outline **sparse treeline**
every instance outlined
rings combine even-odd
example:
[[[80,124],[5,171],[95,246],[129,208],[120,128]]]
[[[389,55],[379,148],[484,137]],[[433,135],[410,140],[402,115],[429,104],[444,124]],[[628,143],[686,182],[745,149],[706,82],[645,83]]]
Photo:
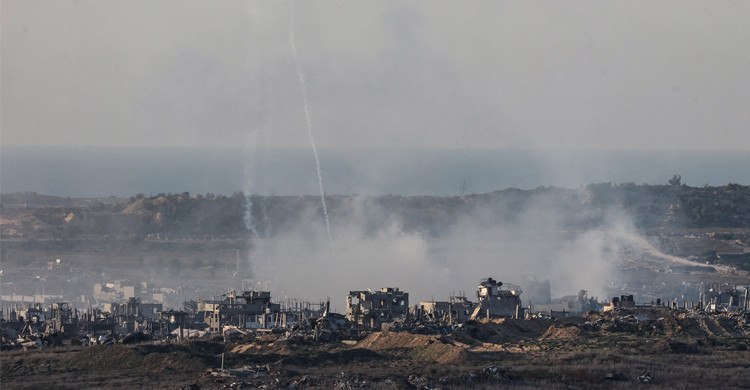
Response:
[[[689,187],[674,178],[667,185],[647,185],[599,183],[576,189],[541,187],[532,190],[508,189],[488,193],[449,197],[427,196],[380,196],[334,195],[326,196],[332,223],[358,221],[370,231],[375,231],[397,219],[406,231],[418,232],[428,236],[438,237],[459,221],[468,218],[485,225],[520,224],[531,215],[546,217],[565,228],[588,228],[600,225],[614,214],[627,215],[634,226],[641,229],[664,228],[750,228],[750,187],[732,183],[724,186]],[[179,194],[166,193],[150,196],[138,194],[128,198],[73,199],[27,193],[2,195],[2,238],[7,239],[70,239],[94,236],[109,239],[162,239],[191,237],[204,238],[245,238],[252,232],[262,236],[271,236],[323,214],[317,196],[247,196],[239,191],[229,196],[218,194],[192,194],[185,192]]]

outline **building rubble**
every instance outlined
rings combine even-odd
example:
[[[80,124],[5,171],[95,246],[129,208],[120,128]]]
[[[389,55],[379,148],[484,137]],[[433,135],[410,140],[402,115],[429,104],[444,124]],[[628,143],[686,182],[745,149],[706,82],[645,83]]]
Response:
[[[108,304],[108,311],[97,308],[79,309],[66,302],[55,302],[45,306],[39,303],[26,305],[13,304],[0,310],[0,328],[3,350],[36,348],[61,345],[94,345],[148,341],[168,342],[194,338],[220,336],[227,340],[237,338],[253,338],[263,334],[272,333],[284,339],[318,343],[337,342],[354,343],[374,331],[408,332],[418,334],[450,334],[467,322],[505,318],[562,318],[573,315],[580,316],[601,311],[616,313],[612,318],[592,318],[590,325],[595,328],[626,328],[640,325],[647,320],[655,320],[645,315],[649,309],[665,309],[677,311],[687,317],[708,315],[717,316],[736,325],[737,332],[750,331],[748,288],[712,286],[702,293],[698,302],[676,300],[636,303],[632,294],[613,297],[607,305],[600,305],[583,290],[571,300],[577,304],[567,306],[567,310],[551,310],[549,304],[521,306],[521,288],[491,278],[481,279],[476,292],[477,302],[471,302],[464,294],[450,296],[449,301],[423,301],[416,305],[409,306],[409,293],[396,287],[386,287],[376,291],[371,290],[351,291],[346,296],[346,315],[330,312],[330,302],[313,303],[301,301],[274,302],[269,291],[231,291],[218,298],[185,303],[183,310],[164,309],[162,304],[142,302],[140,298],[130,297],[124,302]]]

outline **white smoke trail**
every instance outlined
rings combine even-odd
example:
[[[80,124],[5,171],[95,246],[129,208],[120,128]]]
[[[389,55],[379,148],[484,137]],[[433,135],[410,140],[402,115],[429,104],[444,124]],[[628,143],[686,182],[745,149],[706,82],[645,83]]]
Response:
[[[303,103],[309,141],[312,148],[316,164],[319,188],[328,237],[330,242],[332,242],[332,236],[325,198],[325,194],[323,184],[321,167],[318,153],[312,131],[312,124],[309,112],[306,83],[303,72],[298,59],[295,41],[294,26],[294,9],[293,0],[290,3],[290,14],[289,33],[291,52],[296,68],[302,92]]]
[[[261,239],[257,229],[252,212],[253,206],[252,195],[247,195],[246,193],[245,197],[246,201],[246,208],[245,219],[244,221],[247,229],[249,229],[255,239]]]
[[[244,221],[246,227],[251,233],[253,238],[257,240],[260,238],[253,212],[254,205],[252,196],[254,191],[257,191],[255,179],[255,162],[259,153],[258,141],[259,135],[259,129],[251,126],[249,134],[246,135],[244,153],[246,158],[244,166],[244,171],[245,181],[243,190],[245,198],[246,206]],[[254,122],[262,122],[263,113],[261,108],[263,95],[262,81],[263,79],[261,61],[262,57],[258,43],[248,45],[248,51],[253,51],[245,56],[247,69],[257,69],[261,76],[252,78],[251,79],[253,83],[252,91],[259,91],[255,99],[250,98],[248,105],[248,109],[251,115],[261,119],[262,120]],[[252,20],[250,24],[251,28],[248,32],[248,42],[255,42],[258,35],[256,30],[258,25],[256,16],[257,11],[251,2],[245,5],[245,13]]]
[[[245,226],[250,232],[255,239],[260,238],[256,226],[255,220],[253,214],[253,207],[252,192],[254,189],[254,185],[255,157],[257,150],[256,131],[252,131],[246,139],[244,154],[246,158],[244,168],[244,172],[245,180],[244,185],[245,211],[244,220]]]

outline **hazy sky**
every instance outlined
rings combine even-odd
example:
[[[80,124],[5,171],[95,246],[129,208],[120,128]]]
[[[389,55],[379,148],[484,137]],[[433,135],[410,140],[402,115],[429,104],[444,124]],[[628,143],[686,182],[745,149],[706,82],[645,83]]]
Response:
[[[300,66],[306,79],[313,131],[318,147],[392,147],[725,149],[750,150],[750,1],[358,1],[294,1],[295,38]],[[290,1],[143,1],[1,0],[1,143],[10,145],[308,146],[302,95],[290,47]]]

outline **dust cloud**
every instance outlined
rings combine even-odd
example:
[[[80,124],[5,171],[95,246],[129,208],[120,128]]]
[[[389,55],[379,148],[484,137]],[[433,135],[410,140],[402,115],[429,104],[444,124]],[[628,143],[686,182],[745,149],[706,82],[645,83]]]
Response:
[[[617,261],[627,244],[621,237],[635,231],[629,218],[617,210],[607,211],[603,220],[587,230],[569,226],[568,213],[543,200],[528,203],[520,213],[506,218],[487,218],[495,211],[481,207],[456,214],[448,226],[430,226],[430,230],[409,228],[409,220],[371,197],[359,196],[346,198],[332,208],[331,227],[334,240],[329,244],[319,208],[310,207],[292,224],[270,236],[257,240],[249,259],[254,278],[265,282],[279,299],[304,297],[312,301],[330,298],[334,308],[341,310],[344,306],[344,296],[349,290],[377,289],[384,287],[397,287],[409,292],[411,304],[432,299],[446,300],[451,295],[463,292],[471,299],[479,279],[489,277],[523,287],[525,280],[550,280],[552,297],[577,294],[580,289],[587,290],[590,296],[606,297],[606,288],[617,280]],[[585,189],[580,189],[581,197],[585,198]]]

